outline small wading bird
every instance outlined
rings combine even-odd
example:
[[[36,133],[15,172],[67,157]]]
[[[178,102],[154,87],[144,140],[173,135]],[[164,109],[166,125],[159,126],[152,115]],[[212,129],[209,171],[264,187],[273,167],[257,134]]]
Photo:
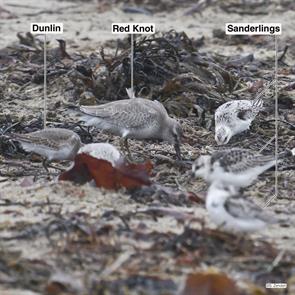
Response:
[[[43,163],[44,168],[48,170],[47,166],[48,162],[53,161],[69,160],[73,160],[81,146],[81,141],[79,135],[72,131],[67,129],[59,128],[46,128],[46,129],[38,131],[25,134],[19,134],[13,133],[9,135],[11,139],[19,142],[24,150],[28,152],[32,152],[38,154],[44,158]]]
[[[252,122],[260,111],[263,110],[263,101],[261,98],[265,93],[274,83],[273,81],[253,100],[235,100],[227,102],[218,107],[215,112],[215,139],[218,145],[226,145],[233,136],[249,129]]]
[[[259,175],[276,164],[275,155],[262,155],[256,152],[247,149],[233,148],[232,149],[217,151],[210,155],[202,155],[192,164],[192,172],[195,177],[202,177],[207,182],[211,183],[217,181],[230,185],[233,185],[237,187],[246,187],[256,180]],[[289,150],[278,154],[278,160],[280,161],[285,157],[293,155]]]
[[[239,193],[233,186],[228,186],[214,181],[209,188],[206,199],[206,208],[212,221],[221,229],[229,232],[240,233],[254,232],[262,229],[268,225],[273,224],[278,222],[272,214],[264,210],[249,199]]]
[[[78,153],[80,153],[78,154],[85,153],[95,158],[105,160],[109,162],[114,166],[117,161],[121,158],[121,155],[118,149],[114,146],[108,143],[94,143],[90,144],[87,144],[80,148],[80,149]]]
[[[152,101],[147,99],[135,97],[133,92],[129,89],[127,91],[129,99],[120,100],[96,106],[81,106],[80,110],[87,115],[81,118],[89,126],[94,126],[100,129],[106,130],[114,134],[122,137],[121,142],[121,148],[126,151],[130,159],[131,158],[127,142],[128,138],[132,138],[141,140],[148,139],[156,139],[166,141],[174,146],[178,159],[181,159],[180,146],[182,135],[182,129],[180,124],[174,119],[170,117],[162,104],[157,101]]]

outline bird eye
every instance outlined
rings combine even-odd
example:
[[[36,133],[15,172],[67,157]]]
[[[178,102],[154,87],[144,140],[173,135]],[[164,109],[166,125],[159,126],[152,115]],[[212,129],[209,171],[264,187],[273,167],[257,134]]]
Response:
[[[201,166],[198,162],[198,164],[194,164],[193,167],[194,172],[195,171],[199,170],[202,166],[202,164]]]

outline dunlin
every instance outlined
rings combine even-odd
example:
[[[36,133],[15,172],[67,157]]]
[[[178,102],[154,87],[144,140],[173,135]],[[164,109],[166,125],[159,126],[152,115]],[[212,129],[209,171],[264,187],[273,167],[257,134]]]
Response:
[[[18,141],[21,145],[24,150],[28,152],[32,152],[40,155],[44,158],[43,165],[47,170],[46,161],[65,160],[73,160],[79,149],[81,145],[81,141],[79,135],[74,132],[73,131],[61,128],[47,128],[47,129],[25,134],[17,134],[13,133],[10,135],[12,139]]]

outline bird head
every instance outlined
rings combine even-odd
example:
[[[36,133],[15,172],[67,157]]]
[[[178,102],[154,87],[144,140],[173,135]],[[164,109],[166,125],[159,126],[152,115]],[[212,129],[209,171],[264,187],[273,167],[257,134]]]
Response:
[[[215,139],[218,145],[224,145],[228,143],[232,136],[232,132],[230,128],[227,126],[223,125],[223,126],[216,127],[215,132]]]
[[[210,171],[211,163],[211,156],[207,155],[203,155],[196,159],[192,166],[192,173],[194,177],[201,177],[207,180]]]

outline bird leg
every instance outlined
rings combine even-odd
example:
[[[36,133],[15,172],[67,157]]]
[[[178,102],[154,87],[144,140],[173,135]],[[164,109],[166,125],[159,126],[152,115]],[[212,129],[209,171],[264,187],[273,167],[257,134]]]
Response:
[[[181,155],[180,146],[179,142],[177,142],[174,144],[174,148],[176,152],[177,159],[180,161],[182,160]]]
[[[49,173],[48,166],[48,162],[46,158],[44,158],[42,162],[42,164],[44,168],[47,172],[48,173]]]
[[[226,224],[225,220],[224,222],[219,225],[218,226],[216,229],[218,231],[222,231],[222,229]]]
[[[128,138],[124,137],[122,138],[121,138],[120,142],[120,146],[126,157],[127,161],[131,162],[135,162],[134,161],[131,155],[128,144]]]

